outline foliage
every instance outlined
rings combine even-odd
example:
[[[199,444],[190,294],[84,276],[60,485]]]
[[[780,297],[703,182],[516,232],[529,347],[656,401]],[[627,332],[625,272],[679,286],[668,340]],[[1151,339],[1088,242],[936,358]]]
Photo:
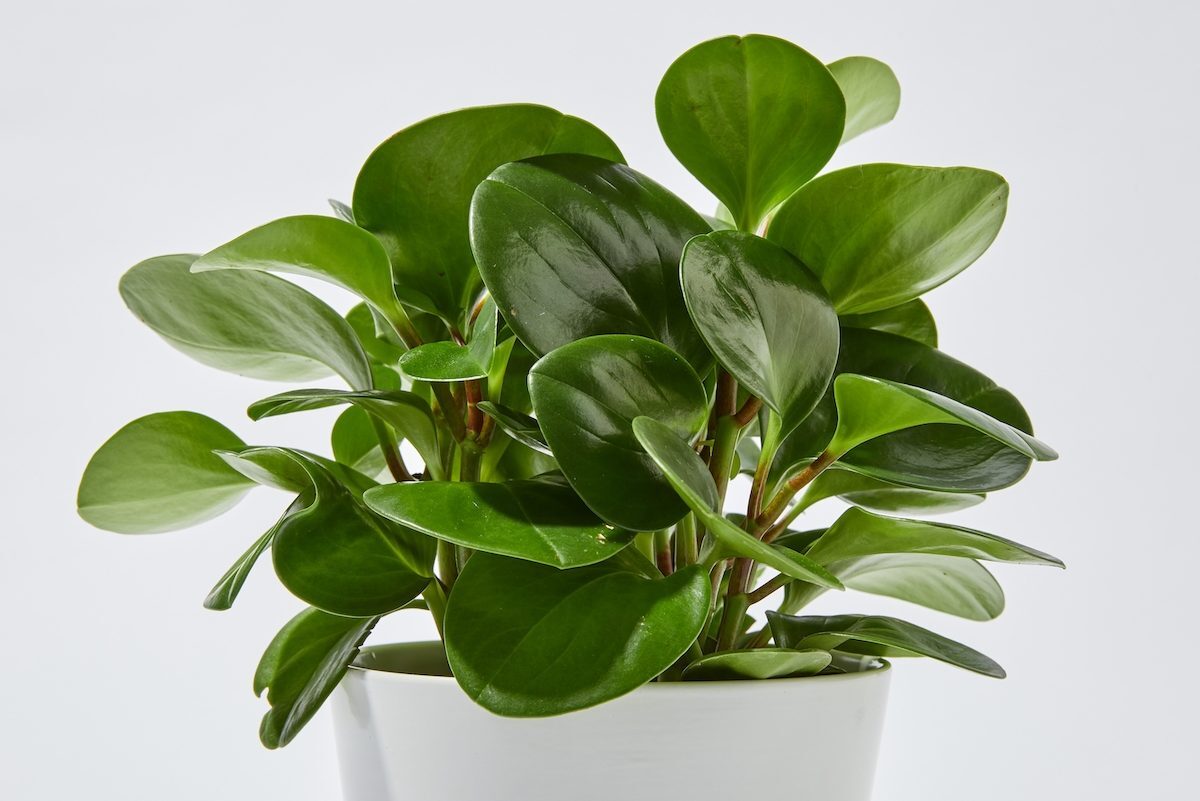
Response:
[[[166,255],[137,264],[120,282],[129,309],[171,345],[209,366],[256,378],[300,383],[338,375],[346,387],[296,386],[249,405],[251,419],[342,406],[331,433],[332,458],[288,447],[250,446],[225,426],[193,411],[150,414],[121,429],[92,457],[79,488],[79,514],[99,528],[130,534],[173,530],[211,519],[259,484],[288,494],[282,513],[219,580],[204,605],[228,610],[259,558],[269,553],[279,581],[308,606],[269,645],[253,684],[271,703],[260,734],[268,748],[287,744],[333,689],[380,617],[408,607],[428,610],[443,635],[449,663],[467,695],[497,714],[554,715],[608,701],[651,681],[765,680],[838,672],[856,656],[925,656],[998,678],[1001,666],[975,650],[891,616],[803,614],[808,603],[830,590],[884,595],[968,619],[991,620],[1003,610],[1003,592],[981,561],[1062,566],[1053,556],[989,533],[912,517],[978,504],[1056,453],[1037,438],[1018,400],[983,374],[939,350],[935,319],[921,296],[978,260],[1000,230],[1009,189],[1000,175],[975,168],[867,164],[820,174],[840,143],[891,120],[899,106],[899,84],[886,64],[857,55],[828,65],[786,40],[756,35],[703,42],[671,64],[655,97],[659,128],[672,153],[722,203],[714,218],[701,215],[659,184],[626,165],[614,143],[592,124],[538,105],[495,106],[454,111],[403,129],[370,154],[348,205],[334,202],[332,216],[294,216],[266,223],[201,256]],[[344,315],[279,273],[325,280],[362,300]],[[791,524],[813,505],[835,497],[849,507],[827,529],[801,530]],[[746,509],[726,510],[730,481],[749,482]]]

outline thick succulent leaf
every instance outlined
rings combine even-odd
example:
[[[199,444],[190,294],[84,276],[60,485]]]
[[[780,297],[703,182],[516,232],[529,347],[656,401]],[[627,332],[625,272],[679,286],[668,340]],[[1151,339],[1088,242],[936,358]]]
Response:
[[[750,233],[716,232],[690,240],[684,252],[681,267],[683,287],[688,309],[703,338],[721,365],[737,378],[740,384],[780,415],[784,435],[801,423],[825,393],[838,358],[839,324],[828,297],[818,280],[792,254]]]
[[[812,582],[825,587],[841,589],[841,583],[829,571],[805,556],[763,542],[724,518],[718,508],[718,492],[708,469],[695,451],[670,428],[648,417],[634,419],[633,428],[637,440],[659,467],[679,496],[698,517],[714,538],[733,555],[753,559],[792,577]]]
[[[410,442],[428,466],[435,468],[440,464],[437,429],[429,403],[415,393],[401,390],[349,392],[323,389],[301,389],[282,393],[257,401],[248,408],[251,419],[258,420],[267,417],[317,409],[343,404],[350,404],[363,410],[391,426],[399,437]]]
[[[891,657],[924,656],[995,678],[1005,678],[1005,671],[995,661],[973,649],[910,623],[892,617],[858,615],[818,616],[795,617],[768,612],[767,616],[776,641],[782,648],[818,648],[862,655]]]
[[[1009,187],[1002,177],[989,171],[965,167],[938,168],[888,164],[869,164],[842,169],[819,177],[794,194],[773,217],[767,237],[791,251],[819,277],[840,314],[867,313],[900,305],[947,281],[973,263],[996,238],[1005,215]]]
[[[511,437],[527,447],[547,455],[553,455],[542,433],[540,426],[535,418],[499,404],[484,401],[477,404],[480,411],[495,420],[497,425]]]
[[[836,571],[849,589],[890,597],[970,620],[983,621],[995,619],[1004,610],[1005,598],[1001,586],[987,569],[974,560],[916,553],[866,557],[840,568]]]
[[[686,514],[686,509],[653,459],[641,449],[632,429],[633,418],[644,415],[662,422],[679,437],[691,440],[703,429],[708,417],[707,395],[700,379],[684,359],[660,343],[634,336],[608,335],[588,338],[560,347],[541,359],[530,372],[529,385],[535,412],[543,432],[567,480],[589,506],[601,517],[617,527],[645,531],[667,528]]]
[[[196,256],[178,255],[149,259],[130,269],[121,279],[120,292],[129,310],[170,344],[203,364],[238,374],[270,380],[311,380],[335,372],[356,389],[370,389],[371,375],[368,361],[352,329],[340,315],[307,291],[278,277],[257,272],[190,272]]]
[[[730,210],[741,231],[754,231],[768,212],[784,200],[824,167],[842,139],[846,110],[845,100],[835,78],[819,60],[790,42],[767,36],[755,35],[743,37],[729,36],[702,43],[683,54],[667,69],[656,94],[657,123],[667,144],[678,160]]]
[[[839,497],[844,501],[870,510],[897,513],[942,514],[975,506],[985,500],[986,496],[980,493],[950,492],[922,489],[895,484],[848,470],[839,469],[836,465],[818,475],[806,488],[800,503],[805,509],[826,498]]]
[[[326,216],[302,215],[280,219],[254,229],[202,256],[191,266],[194,272],[223,269],[243,269],[273,271],[315,277],[337,285],[359,296],[387,319],[392,320],[405,318],[391,284],[391,271],[387,256],[378,240],[368,232],[348,222]]]
[[[274,638],[262,656],[254,678],[254,691],[260,697],[265,690],[271,707],[260,725],[260,739],[265,746],[272,749],[286,746],[312,717],[339,682],[378,619],[335,616],[310,607],[293,618]]]
[[[864,56],[850,56],[831,63],[827,65],[842,91],[846,104],[846,114],[845,125],[841,141],[845,142],[867,131],[885,124],[893,119],[898,111],[901,97],[900,85],[893,71],[883,62]]]
[[[496,345],[496,307],[489,298],[468,342],[462,345],[449,341],[433,342],[415,347],[399,358],[399,366],[406,375],[413,379],[434,382],[449,382],[488,378],[491,368]]]
[[[691,681],[739,680],[746,679],[759,680],[814,675],[829,666],[831,659],[829,652],[814,649],[798,650],[779,648],[758,648],[748,650],[728,651],[709,654],[689,664],[683,674],[683,679]]]
[[[421,593],[430,581],[435,549],[434,540],[373,513],[363,502],[361,496],[368,479],[349,486],[321,461],[299,451],[281,448],[254,448],[225,458],[246,462],[263,456],[291,460],[306,476],[310,485],[302,493],[310,503],[280,520],[271,549],[276,573],[286,588],[302,600],[332,614],[361,617],[382,614],[398,609]]]
[[[880,331],[908,338],[932,348],[937,348],[937,331],[935,321],[927,305],[921,299],[915,299],[906,303],[879,311],[863,314],[842,315],[840,319],[841,324],[846,327]]]
[[[563,480],[515,480],[499,483],[422,482],[386,485],[369,490],[363,497],[368,506],[378,514],[426,534],[479,551],[509,556],[560,568],[571,568],[597,563],[612,556],[632,541],[633,533],[613,528],[597,517]]]
[[[216,421],[196,413],[182,411],[151,414],[127,424],[102,445],[87,465],[78,490],[77,505],[80,516],[94,526],[119,533],[154,533],[180,529],[216,517],[236,504],[254,484],[229,466],[213,451],[217,449],[239,449],[246,446],[235,434]]]
[[[989,436],[968,426],[933,424],[901,431],[868,441],[843,457],[839,465],[890,482],[928,489],[961,492],[986,492],[1006,487],[1023,478],[1032,460]],[[1015,397],[983,374],[937,350],[903,337],[875,331],[843,328],[837,372],[872,376],[928,389],[979,410],[1024,432],[1033,432],[1028,415]],[[773,480],[822,451],[829,444],[838,420],[832,389],[809,417],[783,444],[774,462]]]
[[[704,220],[683,202],[650,179],[623,165],[581,155],[555,155],[501,166],[477,188],[472,206],[471,242],[484,280],[510,327],[534,353],[544,354],[573,341],[598,334],[633,334],[664,342],[700,370],[711,360],[685,309],[679,284],[679,259],[686,241],[710,230]]]
[[[1057,459],[1057,453],[1035,437],[962,403],[923,388],[872,377],[843,373],[834,380],[834,391],[838,417],[837,428],[827,447],[830,452],[839,456],[869,440],[908,428],[932,424],[951,424],[968,426],[992,438],[1028,458],[1045,461]]]
[[[258,559],[270,546],[283,520],[306,507],[312,500],[299,495],[274,525],[258,538],[222,577],[209,593],[204,602],[205,608],[222,612],[231,608]]]
[[[470,248],[468,222],[472,195],[479,183],[501,164],[550,153],[582,153],[621,162],[620,152],[608,137],[589,123],[545,107],[528,104],[469,108],[426,119],[395,134],[372,153],[358,175],[352,204],[357,222],[379,238],[390,260],[397,293],[405,303],[459,325],[479,289],[479,278]]]
[[[595,705],[635,690],[670,667],[700,635],[709,609],[710,590],[707,572],[694,565],[659,580],[647,579],[607,562],[587,567],[565,570],[488,554],[476,554],[466,565],[450,597],[445,620],[447,656],[456,679],[471,698],[493,712],[506,716],[527,717],[555,715]]]

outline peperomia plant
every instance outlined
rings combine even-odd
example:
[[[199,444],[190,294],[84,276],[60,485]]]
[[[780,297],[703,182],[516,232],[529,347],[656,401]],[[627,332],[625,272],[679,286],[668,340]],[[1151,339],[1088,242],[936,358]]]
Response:
[[[153,414],[128,424],[98,450],[81,481],[78,510],[94,526],[128,534],[178,529],[219,515],[257,484],[291,495],[280,517],[221,578],[204,603],[228,610],[257,559],[269,552],[280,582],[308,606],[268,646],[254,679],[271,704],[260,733],[269,748],[288,743],[327,697],[380,617],[402,609],[427,608],[442,635],[450,668],[466,694],[491,711],[510,716],[554,715],[597,704],[654,681],[793,677],[853,669],[856,656],[924,656],[999,678],[1003,669],[981,653],[902,620],[870,615],[803,615],[804,607],[827,590],[849,589],[892,597],[969,619],[991,620],[1003,609],[1003,593],[981,561],[1061,565],[1047,554],[982,531],[906,517],[965,508],[1024,477],[1032,461],[1054,459],[1015,397],[981,373],[937,349],[935,322],[920,297],[976,261],[1000,229],[1009,189],[1001,176],[979,169],[870,164],[819,174],[841,143],[894,117],[900,88],[884,63],[856,56],[828,64],[776,37],[725,37],[696,46],[670,66],[656,94],[657,120],[668,147],[722,205],[708,218],[632,167],[607,135],[585,121],[534,104],[472,108],[435,117],[401,131],[372,153],[358,177],[351,206],[334,202],[334,216],[295,216],[267,223],[203,255],[160,256],[132,267],[119,287],[129,309],[171,344],[207,365],[258,378],[304,383],[336,373],[349,388],[295,388],[250,404],[251,419],[340,406],[327,456],[279,446],[251,446],[220,423],[192,411]],[[363,301],[344,315],[276,272],[318,277],[356,294]],[[849,506],[827,529],[792,527],[809,507],[835,497]],[[750,489],[746,507],[726,510],[727,489],[743,473]],[[769,600],[765,624],[748,610]]]

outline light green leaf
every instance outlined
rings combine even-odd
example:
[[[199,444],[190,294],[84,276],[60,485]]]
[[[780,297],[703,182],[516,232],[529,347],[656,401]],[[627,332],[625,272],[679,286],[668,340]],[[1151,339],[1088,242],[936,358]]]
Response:
[[[205,608],[218,611],[224,611],[231,608],[259,557],[269,548],[283,520],[306,507],[311,500],[299,495],[274,525],[257,540],[247,550],[222,577],[209,593],[204,602]]]
[[[541,355],[578,339],[601,334],[634,334],[663,342],[701,371],[711,360],[685,309],[679,285],[679,258],[687,239],[711,229],[697,213],[661,186],[624,165],[584,156],[556,155],[501,166],[477,188],[472,206],[472,246],[484,280],[510,327],[532,351]]]
[[[849,589],[898,599],[974,621],[986,621],[994,619],[1002,613],[1005,603],[1004,591],[989,571],[976,561],[969,559],[912,553],[861,558],[837,572]]]
[[[908,338],[932,348],[937,348],[937,332],[935,320],[926,304],[921,299],[915,299],[906,303],[886,309],[866,314],[842,315],[840,319],[841,324],[846,327],[875,330]]]
[[[801,189],[782,206],[771,222],[767,237],[792,252],[820,278],[840,315],[875,312],[905,303],[952,278],[975,261],[996,238],[1005,215],[1009,187],[1002,177],[989,171],[965,167],[938,168],[888,164],[869,164],[842,169],[819,177]]]
[[[152,414],[129,423],[105,442],[90,460],[79,486],[77,501],[79,515],[93,526],[120,533],[156,533],[184,528],[216,517],[235,505],[253,484],[212,452],[216,449],[239,449],[246,446],[238,437],[218,422],[199,414],[181,411]]]
[[[306,290],[274,276],[253,272],[217,272],[194,274],[190,269],[196,256],[176,255],[149,259],[130,269],[121,279],[120,292],[127,306],[142,321],[173,346],[204,364],[242,375],[272,380],[310,380],[336,372],[357,390],[371,387],[369,363],[351,328],[341,316]]]
[[[898,513],[938,514],[961,510],[981,503],[987,497],[980,493],[948,492],[916,488],[895,484],[848,470],[841,469],[836,465],[821,473],[807,486],[799,503],[805,509],[824,499],[838,497],[848,503],[871,510]]]
[[[490,483],[426,482],[385,485],[371,490],[363,497],[368,506],[378,514],[439,539],[476,550],[519,558],[561,568],[578,567],[606,560],[631,542],[633,533],[616,529],[600,520],[565,482],[541,479]]]
[[[553,455],[542,433],[540,426],[535,418],[498,404],[485,401],[478,404],[480,411],[494,419],[499,427],[514,439],[529,448],[547,455]]]
[[[850,56],[831,63],[827,66],[841,89],[846,101],[846,121],[841,141],[845,142],[867,131],[885,124],[894,118],[899,108],[901,93],[899,82],[890,67],[878,60],[862,56]]]
[[[717,232],[691,239],[684,252],[681,267],[684,292],[688,308],[704,340],[725,369],[780,416],[784,436],[803,421],[823,395],[831,379],[838,354],[839,323],[821,283],[799,261],[776,245],[753,235],[733,232]]]
[[[663,579],[651,580],[607,563],[567,570],[486,554],[476,554],[466,565],[450,597],[445,620],[447,656],[456,679],[471,698],[491,711],[505,716],[530,717],[559,714],[596,705],[636,689],[669,668],[699,636],[709,610],[710,590],[707,572],[696,565]]]
[[[341,617],[310,608],[293,618],[274,638],[261,658],[254,680],[254,694],[261,696],[265,690],[272,709],[262,719],[260,738],[265,747],[273,749],[286,746],[312,717],[339,682],[378,619]]]
[[[660,421],[680,437],[690,440],[702,430],[708,418],[707,395],[699,378],[684,359],[660,343],[634,336],[610,335],[587,338],[558,348],[540,360],[530,372],[529,385],[535,411],[542,430],[566,478],[594,512],[613,525],[633,530],[652,531],[672,525],[686,513],[685,507],[652,458],[643,452],[632,430],[633,418],[644,415]]]
[[[743,37],[730,36],[705,42],[686,52],[669,67],[655,95],[659,129],[675,157],[731,211],[741,231],[753,232],[766,214],[810,179],[825,165],[842,139],[846,110],[843,94],[832,74],[818,59],[787,41],[767,36],[755,35]]]
[[[367,476],[377,477],[387,468],[386,461],[381,450],[378,436],[370,415],[362,407],[350,406],[339,415],[332,428],[330,438],[334,459]]]
[[[346,315],[346,319],[358,337],[363,348],[371,361],[378,365],[394,368],[406,349],[394,334],[389,335],[381,330],[382,326],[377,321],[376,315],[367,304],[361,303],[354,306]]]
[[[395,134],[372,153],[358,176],[353,199],[354,214],[359,224],[379,237],[390,260],[397,293],[405,303],[459,325],[479,289],[479,278],[469,244],[468,216],[472,195],[477,185],[501,164],[550,153],[583,153],[620,162],[622,155],[609,138],[589,123],[545,107],[533,105],[507,105],[463,109],[427,119]]]
[[[796,650],[780,648],[757,648],[748,650],[717,652],[705,656],[693,662],[684,670],[683,679],[691,681],[709,681],[750,679],[757,680],[803,676],[816,674],[828,667],[832,658],[828,652],[819,650]]]
[[[861,655],[890,657],[925,656],[995,678],[1005,678],[1005,671],[988,657],[966,646],[904,621],[889,617],[855,615],[793,617],[768,611],[767,616],[777,644],[786,648],[817,648]]]
[[[789,576],[812,582],[825,587],[841,589],[841,582],[825,568],[803,555],[769,545],[725,519],[718,508],[718,492],[709,471],[695,451],[670,428],[648,417],[638,417],[632,425],[637,440],[663,472],[670,484],[718,542],[734,555],[756,560]]]

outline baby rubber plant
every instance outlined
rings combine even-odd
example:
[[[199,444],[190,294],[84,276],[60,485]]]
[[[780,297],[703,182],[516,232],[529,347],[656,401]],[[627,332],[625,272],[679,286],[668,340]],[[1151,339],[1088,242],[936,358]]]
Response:
[[[616,145],[594,125],[538,105],[504,105],[452,111],[403,129],[372,152],[357,178],[351,206],[333,202],[333,216],[294,216],[270,222],[202,255],[164,255],[133,266],[119,286],[132,312],[176,349],[219,370],[302,385],[250,404],[252,420],[338,406],[328,453],[249,444],[223,424],[191,411],[150,414],[120,429],[91,459],[78,492],[79,513],[97,527],[124,533],[165,532],[211,519],[257,484],[285,492],[282,514],[214,586],[204,604],[228,610],[257,560],[268,553],[280,582],[306,606],[270,643],[254,676],[254,690],[270,701],[260,737],[269,748],[289,742],[328,696],[381,616],[405,609],[428,610],[441,633],[452,674],[471,699],[502,716],[549,716],[596,705],[650,682],[797,677],[856,669],[868,657],[927,656],[992,677],[1005,675],[993,659],[909,622],[870,614],[804,615],[804,606],[830,589],[875,593],[977,621],[995,618],[1004,594],[982,561],[1062,565],[1052,556],[993,534],[908,516],[960,510],[1023,478],[1033,461],[1054,459],[1016,398],[980,372],[939,350],[933,317],[919,296],[969,267],[993,241],[1005,215],[1008,186],[998,174],[976,168],[867,164],[819,174],[840,144],[894,117],[900,89],[889,67],[857,56],[825,64],[786,40],[756,35],[705,41],[671,64],[656,93],[657,122],[671,152],[722,204],[716,217],[705,217],[625,162]],[[362,299],[344,316],[279,273],[322,278]],[[813,531],[792,526],[808,508],[836,497],[848,506],[831,526]],[[746,508],[725,509],[726,490],[733,479],[750,482]],[[345,388],[303,386],[333,374]],[[765,624],[748,610],[769,601]]]

